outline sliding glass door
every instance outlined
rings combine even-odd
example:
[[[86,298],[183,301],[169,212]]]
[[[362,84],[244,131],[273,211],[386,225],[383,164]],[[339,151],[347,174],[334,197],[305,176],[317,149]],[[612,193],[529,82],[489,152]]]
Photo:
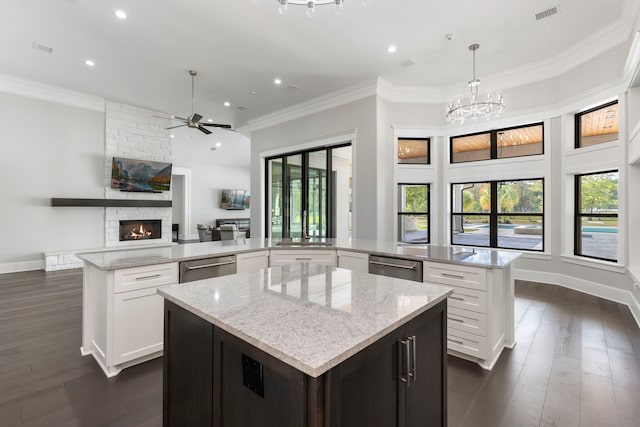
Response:
[[[343,145],[287,154],[266,159],[266,210],[265,214],[267,237],[280,238],[300,238],[306,235],[311,238],[350,237],[351,177],[351,145]]]

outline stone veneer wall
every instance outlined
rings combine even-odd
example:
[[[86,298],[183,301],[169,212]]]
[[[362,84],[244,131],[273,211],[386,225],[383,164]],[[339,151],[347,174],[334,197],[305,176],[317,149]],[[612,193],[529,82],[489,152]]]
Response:
[[[110,188],[112,157],[118,157],[166,162],[171,163],[171,151],[170,132],[164,128],[168,125],[168,116],[158,112],[106,100],[105,109],[105,199],[172,200],[172,192],[152,193],[124,192]],[[106,208],[105,215],[105,247],[120,246],[124,247],[163,243],[171,243],[172,208]],[[162,235],[161,239],[119,242],[119,220],[158,219],[162,220]]]

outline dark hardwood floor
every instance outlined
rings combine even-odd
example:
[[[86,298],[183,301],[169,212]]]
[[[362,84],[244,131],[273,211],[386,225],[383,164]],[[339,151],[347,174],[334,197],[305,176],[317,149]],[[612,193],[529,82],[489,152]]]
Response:
[[[627,307],[581,293],[554,286],[527,282],[516,282],[516,338],[519,344],[511,351],[505,351],[492,372],[485,371],[475,364],[449,356],[449,426],[640,426],[640,331]],[[162,360],[158,359],[124,370],[115,378],[107,379],[92,358],[80,356],[81,330],[81,270],[49,273],[40,271],[0,275],[0,426],[161,426]]]

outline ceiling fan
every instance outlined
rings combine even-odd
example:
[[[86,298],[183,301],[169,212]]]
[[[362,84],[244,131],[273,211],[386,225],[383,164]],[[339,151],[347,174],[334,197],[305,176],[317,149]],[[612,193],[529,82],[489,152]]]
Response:
[[[191,75],[192,83],[192,114],[187,118],[176,116],[172,116],[172,119],[184,122],[184,124],[168,127],[164,129],[172,129],[185,126],[192,128],[195,128],[206,134],[211,134],[212,132],[204,126],[211,127],[229,129],[233,128],[227,124],[199,123],[203,116],[194,112],[194,79],[197,74],[197,71],[189,70],[189,74]]]

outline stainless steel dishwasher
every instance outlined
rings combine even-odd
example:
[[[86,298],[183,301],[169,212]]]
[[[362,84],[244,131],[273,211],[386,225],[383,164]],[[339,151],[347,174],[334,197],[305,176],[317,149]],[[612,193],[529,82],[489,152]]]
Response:
[[[417,261],[395,258],[370,255],[369,260],[369,273],[410,280],[421,282],[423,281],[423,264],[421,261]]]
[[[185,261],[180,263],[179,274],[179,282],[182,283],[210,278],[233,274],[236,274],[236,259],[235,254],[231,256],[225,256],[213,257],[191,261]]]

